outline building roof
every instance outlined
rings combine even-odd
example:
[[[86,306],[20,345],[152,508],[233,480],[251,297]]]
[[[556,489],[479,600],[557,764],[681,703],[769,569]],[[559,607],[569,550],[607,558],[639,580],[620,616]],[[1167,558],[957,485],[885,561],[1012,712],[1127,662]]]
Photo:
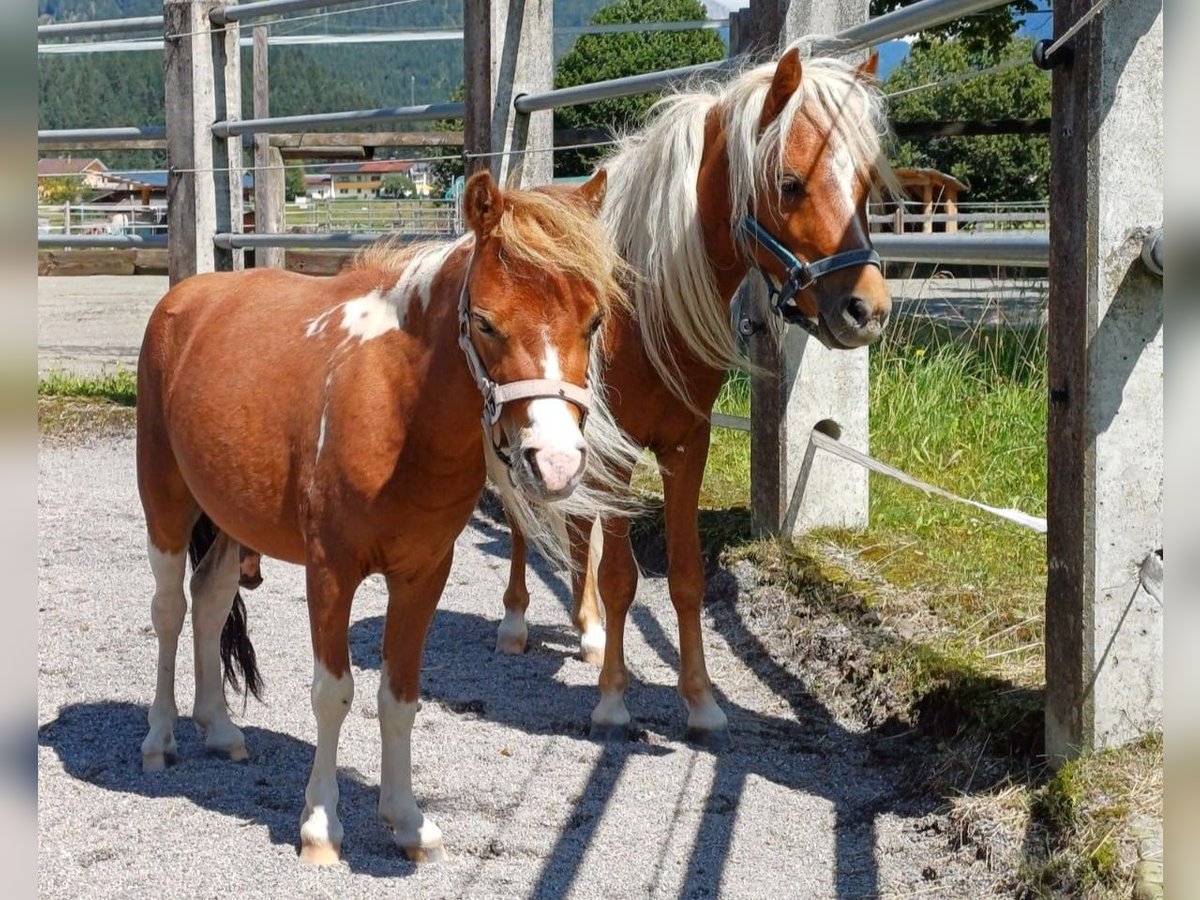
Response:
[[[107,172],[107,167],[98,158],[45,157],[37,160],[37,176],[42,177],[47,176],[78,175],[88,171]]]
[[[334,164],[327,167],[326,172],[332,174],[377,174],[404,173],[412,170],[421,164],[410,160],[372,160],[359,163]]]
[[[902,186],[921,184],[928,182],[956,189],[959,193],[968,192],[970,189],[969,185],[951,175],[932,168],[910,167],[900,167],[893,170],[895,176]]]

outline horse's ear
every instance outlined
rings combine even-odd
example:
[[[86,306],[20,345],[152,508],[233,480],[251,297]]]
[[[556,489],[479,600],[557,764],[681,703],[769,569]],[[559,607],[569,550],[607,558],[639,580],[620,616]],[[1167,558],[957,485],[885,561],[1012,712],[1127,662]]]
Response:
[[[468,226],[480,239],[490,234],[498,223],[504,210],[504,198],[500,189],[493,180],[488,170],[484,169],[471,176],[466,183],[463,195],[463,215]]]
[[[599,215],[607,190],[607,173],[605,169],[601,168],[586,182],[577,189],[576,194],[586,208],[595,215]]]
[[[799,87],[802,73],[799,50],[793,47],[780,58],[765,99],[759,122],[760,131],[770,125],[782,112],[788,101]]]
[[[876,52],[872,52],[864,63],[860,64],[856,69],[856,74],[859,79],[870,84],[876,83],[877,77],[877,72],[879,60],[879,54]]]

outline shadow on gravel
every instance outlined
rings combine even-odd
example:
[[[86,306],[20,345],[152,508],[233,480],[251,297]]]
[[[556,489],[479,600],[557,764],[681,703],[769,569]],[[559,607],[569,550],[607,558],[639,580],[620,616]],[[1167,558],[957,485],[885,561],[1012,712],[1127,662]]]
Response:
[[[38,743],[55,751],[70,776],[111,791],[151,798],[182,797],[202,808],[239,820],[241,824],[266,826],[271,842],[296,848],[305,789],[315,750],[312,744],[281,733],[249,726],[243,728],[252,758],[241,764],[207,754],[190,718],[181,717],[175,729],[180,760],[162,773],[142,773],[139,748],[146,729],[146,706],[114,701],[64,706],[56,719],[39,728]],[[416,870],[414,865],[401,857],[375,815],[378,802],[378,785],[369,783],[355,770],[343,767],[337,772],[341,800],[339,807],[346,833],[343,860],[353,872],[382,876],[408,876]]]
[[[875,767],[863,737],[846,731],[798,684],[786,688],[793,716],[777,717],[739,706],[718,693],[718,700],[730,716],[732,747],[716,755],[716,771],[689,862],[687,879],[681,898],[716,897],[730,850],[734,822],[750,775],[830,801],[836,813],[836,896],[861,898],[878,894],[878,873],[875,861],[875,816],[886,811],[918,816],[932,811],[934,797],[923,803],[911,798],[896,804],[897,788]],[[428,633],[422,679],[422,698],[455,712],[536,734],[551,734],[587,739],[590,711],[598,696],[594,685],[569,685],[554,677],[574,653],[575,635],[570,628],[530,626],[529,652],[518,658],[493,653],[495,621],[481,616],[439,609]],[[627,695],[635,726],[627,743],[607,743],[590,770],[584,793],[540,873],[533,897],[561,897],[574,884],[587,848],[597,830],[630,757],[647,753],[665,755],[682,751],[686,713],[673,685],[640,683],[635,676]],[[350,639],[355,665],[378,668],[383,617],[369,617],[352,623]],[[667,664],[678,665],[674,644],[646,605],[634,605],[630,620]]]

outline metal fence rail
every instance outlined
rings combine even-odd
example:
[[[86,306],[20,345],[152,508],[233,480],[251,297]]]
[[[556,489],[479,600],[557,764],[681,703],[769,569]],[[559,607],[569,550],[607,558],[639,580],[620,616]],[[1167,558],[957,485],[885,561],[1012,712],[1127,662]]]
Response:
[[[63,142],[76,142],[94,140],[106,143],[119,143],[152,140],[166,140],[166,126],[148,125],[121,127],[62,129],[38,129],[37,136],[39,145]]]
[[[465,105],[462,101],[368,110],[356,110],[319,114],[254,119],[217,121],[211,126],[213,135],[218,138],[226,138],[239,135],[271,133],[276,134],[303,133],[317,127],[350,124],[374,124],[425,121],[462,118],[465,112]]]
[[[1049,232],[1043,231],[1000,231],[976,236],[957,234],[894,234],[884,233],[871,235],[874,247],[885,260],[904,262],[941,262],[965,264],[1000,265],[1027,267],[1046,267],[1049,262]]]
[[[38,234],[38,247],[83,248],[168,248],[167,235],[148,235],[126,234],[104,235],[88,235]]]
[[[163,16],[153,16],[46,24],[37,26],[37,38],[75,37],[135,33],[154,31],[161,32],[163,27]]]
[[[922,0],[912,5],[899,9],[814,43],[813,52],[849,51],[905,36],[924,29],[941,25],[967,15],[1006,4],[1007,0]],[[513,105],[517,112],[524,114],[654,91],[702,74],[713,73],[743,64],[745,58],[737,58],[626,77],[533,94],[522,94],[515,98]]]

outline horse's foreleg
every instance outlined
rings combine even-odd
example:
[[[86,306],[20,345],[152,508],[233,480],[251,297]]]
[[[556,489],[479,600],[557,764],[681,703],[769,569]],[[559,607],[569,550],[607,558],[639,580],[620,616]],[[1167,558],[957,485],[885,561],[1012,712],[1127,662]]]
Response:
[[[244,736],[229,718],[222,682],[221,634],[233,604],[239,581],[239,547],[221,531],[202,560],[197,563],[191,582],[195,672],[195,699],[193,717],[205,734],[205,745],[209,751],[226,754],[233,760],[246,759]]]
[[[186,611],[186,603],[183,588],[187,552],[181,549],[173,554],[159,550],[152,541],[148,541],[150,563],[155,582],[155,590],[151,606],[151,619],[158,641],[158,654],[155,697],[148,713],[149,731],[141,746],[144,771],[158,771],[164,769],[168,758],[176,755],[174,728],[178,715],[174,693],[177,646]]]
[[[505,613],[497,631],[496,652],[516,655],[525,652],[527,641],[526,610],[530,601],[526,581],[526,542],[518,524],[512,515],[506,512],[511,538],[510,570],[508,582],[503,598]]]
[[[628,522],[622,518],[604,522],[604,552],[599,563],[597,581],[605,603],[606,617],[606,639],[603,665],[599,677],[600,699],[591,716],[593,737],[603,739],[624,738],[631,718],[623,700],[629,681],[624,658],[624,631],[628,611],[636,592],[638,573],[630,542]]]
[[[603,529],[598,520],[571,530],[572,543],[571,548],[574,574],[573,583],[573,622],[580,633],[580,657],[583,661],[599,666],[603,664],[606,639],[601,611],[602,603],[598,585],[598,568],[603,552]]]
[[[710,430],[707,423],[695,431],[684,445],[657,454],[664,487],[669,592],[678,618],[680,649],[680,669],[678,689],[688,708],[688,734],[690,739],[708,745],[721,745],[727,737],[727,717],[715,701],[705,663],[700,614],[700,609],[705,587],[704,567],[699,540],[697,517],[699,494],[708,452]]]
[[[418,705],[419,676],[425,636],[450,569],[453,553],[452,545],[444,559],[434,570],[416,578],[393,575],[387,579],[389,598],[383,645],[383,663],[381,667],[378,703],[382,750],[379,817],[391,832],[395,844],[414,862],[435,862],[446,858],[441,831],[419,808],[413,791],[411,767],[411,737]]]
[[[305,805],[300,828],[302,862],[314,865],[335,864],[340,857],[343,829],[337,814],[339,794],[336,778],[336,759],[341,726],[350,709],[354,690],[349,658],[348,631],[351,603],[357,583],[356,577],[337,572],[328,565],[319,549],[310,547],[306,573],[308,605],[314,656],[314,671],[311,692],[311,702],[317,724],[317,740],[313,766],[305,792]]]

